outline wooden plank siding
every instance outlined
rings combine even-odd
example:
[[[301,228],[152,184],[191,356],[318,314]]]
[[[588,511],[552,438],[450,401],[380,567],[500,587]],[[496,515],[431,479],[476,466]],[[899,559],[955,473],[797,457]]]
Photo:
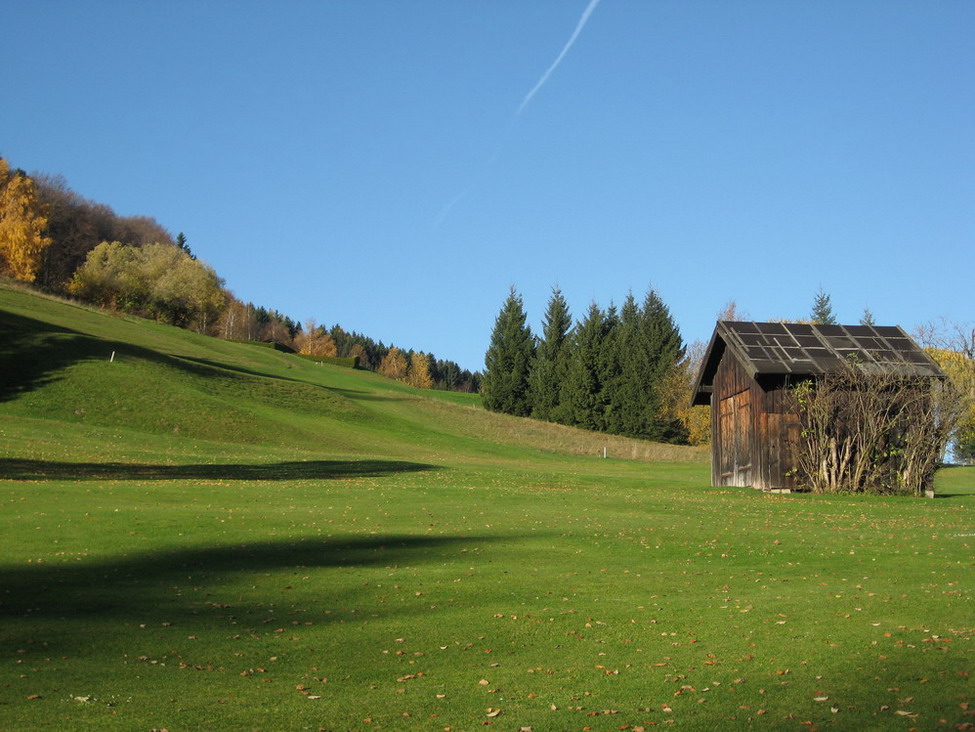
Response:
[[[724,486],[750,486],[767,490],[795,489],[795,479],[791,472],[795,465],[795,450],[799,437],[799,420],[794,399],[786,379],[775,379],[770,383],[761,384],[750,376],[733,356],[722,359],[715,373],[712,403],[712,484]]]
[[[733,357],[722,360],[715,375],[712,405],[712,444],[717,448],[712,451],[712,485],[748,486],[753,484],[754,468],[758,463],[756,452],[756,441],[750,437],[756,434],[757,410],[763,400],[753,391],[760,390],[757,383],[747,375]]]

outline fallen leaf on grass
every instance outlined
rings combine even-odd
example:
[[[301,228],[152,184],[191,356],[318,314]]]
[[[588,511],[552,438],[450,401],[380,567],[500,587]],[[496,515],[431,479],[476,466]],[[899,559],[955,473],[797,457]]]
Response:
[[[499,709],[487,708],[486,712],[486,716],[490,718],[494,718],[498,716],[503,712]]]

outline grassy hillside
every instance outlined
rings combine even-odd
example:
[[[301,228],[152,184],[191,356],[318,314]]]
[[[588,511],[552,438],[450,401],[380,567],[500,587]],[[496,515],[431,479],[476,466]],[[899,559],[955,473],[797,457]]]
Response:
[[[572,453],[600,454],[605,445],[616,456],[703,462],[704,451],[604,436],[483,412],[476,395],[418,390],[371,373],[321,365],[276,351],[246,344],[230,343],[127,316],[109,315],[9,288],[0,288],[0,367],[6,376],[0,388],[4,416],[55,420],[72,425],[97,426],[162,436],[222,443],[274,447],[299,453],[356,455],[469,456],[494,453],[496,446]]]
[[[0,535],[0,729],[313,729],[639,729],[671,722],[686,728],[859,729],[951,728],[975,722],[971,705],[975,475],[968,467],[942,471],[939,500],[764,495],[747,489],[711,489],[704,452],[621,440],[483,412],[473,396],[418,391],[367,373],[319,365],[263,348],[226,343],[131,318],[114,317],[0,286]]]

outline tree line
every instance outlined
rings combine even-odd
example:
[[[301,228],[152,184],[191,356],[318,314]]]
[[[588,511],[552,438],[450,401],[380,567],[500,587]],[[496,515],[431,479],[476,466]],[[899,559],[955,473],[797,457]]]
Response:
[[[121,217],[108,206],[87,199],[70,189],[63,177],[12,170],[4,158],[0,156],[0,274],[54,294],[72,297],[104,308],[127,312],[230,340],[276,342],[297,352],[323,356],[358,357],[358,366],[425,388],[477,392],[481,374],[473,373],[448,360],[383,344],[359,333],[346,331],[337,324],[328,329],[309,320],[305,325],[274,309],[243,302],[234,296],[212,267],[197,259],[182,231],[175,238],[153,218],[144,216]]]
[[[496,319],[486,356],[482,387],[483,404],[490,410],[637,438],[683,444],[691,442],[692,420],[688,418],[690,385],[694,376],[678,326],[657,292],[650,288],[641,304],[630,292],[619,309],[611,304],[606,310],[592,302],[584,316],[574,324],[565,298],[558,288],[554,288],[545,313],[541,337],[532,335],[520,294],[512,288]]]

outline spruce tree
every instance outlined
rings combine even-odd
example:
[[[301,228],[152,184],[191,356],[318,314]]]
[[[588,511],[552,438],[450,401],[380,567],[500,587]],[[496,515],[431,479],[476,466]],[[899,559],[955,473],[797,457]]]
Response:
[[[668,376],[679,364],[685,352],[680,332],[667,307],[657,293],[652,289],[646,294],[641,317],[644,357],[645,378],[642,385],[645,390],[646,406],[641,436],[657,441],[672,442],[682,442],[682,434],[679,419],[663,413],[663,390]]]
[[[606,429],[612,433],[633,436],[640,436],[646,404],[645,390],[643,386],[645,363],[641,356],[644,350],[642,346],[641,323],[642,313],[631,291],[627,296],[621,309],[614,339],[617,367],[614,383],[609,388],[609,401]]]
[[[810,318],[813,324],[822,325],[836,325],[838,322],[832,310],[830,294],[828,294],[820,287],[816,294],[812,310],[810,314]]]
[[[512,285],[509,295],[496,319],[485,361],[486,369],[481,382],[481,391],[484,405],[488,410],[526,417],[531,411],[529,388],[529,378],[535,351],[534,339],[527,324],[522,299]]]
[[[559,407],[561,400],[561,393],[568,369],[569,349],[569,338],[572,322],[567,302],[558,288],[553,288],[543,323],[543,338],[538,345],[536,357],[529,379],[533,418],[556,422],[559,417]]]
[[[606,331],[606,316],[594,301],[590,306],[584,319],[575,326],[572,353],[565,385],[563,391],[561,412],[565,423],[592,430],[601,430],[605,428],[604,412],[601,401],[603,364],[603,348]]]
[[[603,337],[600,349],[599,366],[599,377],[600,389],[596,406],[600,410],[601,430],[613,433],[619,432],[616,428],[618,403],[617,393],[621,385],[623,356],[623,345],[621,341],[621,316],[615,305],[611,303],[604,316]]]

